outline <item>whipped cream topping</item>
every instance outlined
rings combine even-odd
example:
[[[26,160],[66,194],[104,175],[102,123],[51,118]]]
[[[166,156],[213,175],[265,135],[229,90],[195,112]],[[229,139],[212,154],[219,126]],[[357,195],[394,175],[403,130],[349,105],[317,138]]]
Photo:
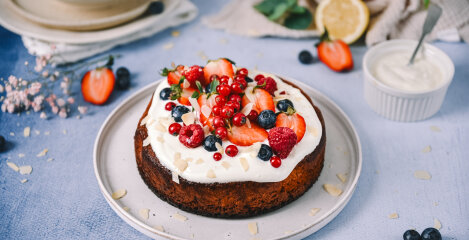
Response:
[[[171,116],[171,112],[164,109],[164,105],[168,102],[160,99],[159,94],[162,89],[169,87],[168,81],[162,81],[158,86],[153,97],[152,103],[147,116],[141,124],[146,124],[148,135],[147,139],[161,164],[173,172],[173,178],[179,176],[189,181],[203,183],[221,183],[243,181],[266,182],[278,182],[287,178],[297,164],[313,151],[319,143],[322,135],[322,126],[314,109],[305,96],[297,89],[289,85],[274,75],[266,73],[250,70],[248,75],[253,79],[258,74],[272,77],[277,83],[278,89],[274,98],[274,102],[287,98],[293,102],[296,110],[305,120],[307,129],[301,141],[297,143],[287,158],[282,160],[282,165],[278,168],[271,167],[270,161],[262,160],[256,157],[262,143],[257,143],[251,146],[237,146],[240,152],[234,157],[229,157],[225,153],[220,161],[214,161],[213,156],[214,152],[208,152],[201,146],[194,148],[188,148],[179,142],[178,137],[170,135],[167,130],[169,125],[174,122]],[[224,139],[222,146],[224,148],[232,143]],[[250,82],[248,87],[256,84]],[[263,143],[268,144],[267,138]],[[282,90],[286,93],[281,95]]]

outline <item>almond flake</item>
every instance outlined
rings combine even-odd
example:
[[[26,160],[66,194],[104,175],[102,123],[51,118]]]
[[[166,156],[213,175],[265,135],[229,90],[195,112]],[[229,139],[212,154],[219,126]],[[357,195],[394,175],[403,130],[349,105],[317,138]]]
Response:
[[[176,213],[172,215],[172,217],[182,222],[184,222],[188,220],[188,219],[187,217],[182,215],[178,213]]]
[[[161,117],[159,118],[158,119],[159,123],[165,127],[166,128],[167,128],[173,123],[173,119],[171,117],[171,119],[167,117]]]
[[[160,232],[164,232],[165,231],[163,227],[164,226],[158,225],[153,226],[154,229],[160,231]]]
[[[149,145],[151,141],[149,136],[145,139],[144,139],[143,143],[143,147],[148,146]]]
[[[149,213],[150,209],[144,208],[143,208],[139,210],[139,213],[142,218],[147,219],[149,218]]]
[[[19,152],[18,157],[21,158],[25,157],[25,154],[21,153],[20,154]]]
[[[332,196],[336,197],[341,195],[342,194],[342,190],[338,188],[331,184],[324,184],[323,186],[324,190]]]
[[[217,142],[215,142],[215,146],[216,146],[218,152],[222,154],[224,153],[224,150],[221,144]]]
[[[196,164],[201,164],[205,161],[203,159],[199,158],[196,162]]]
[[[49,133],[51,132],[47,131],[43,133],[45,134],[43,135],[47,135],[46,136],[51,134]]]
[[[208,59],[208,55],[207,57],[206,55],[203,51],[199,51],[198,54],[199,57],[203,60],[207,60]]]
[[[155,125],[155,129],[158,131],[162,132],[166,132],[166,128],[159,122],[156,124]]]
[[[247,124],[248,128],[251,128],[251,124],[249,119],[247,117],[246,119],[246,126]]]
[[[430,145],[427,146],[423,149],[422,150],[423,153],[427,153],[432,151],[432,149]]]
[[[179,184],[179,177],[177,172],[173,171],[172,172],[172,181],[173,181]]]
[[[38,135],[40,134],[40,131],[39,130],[35,130],[35,134]]]
[[[124,210],[128,212],[130,211],[130,208],[126,206],[124,206],[123,209]]]
[[[151,116],[147,115],[141,120],[140,126],[141,126],[145,125],[150,117]]]
[[[248,229],[251,235],[256,235],[258,233],[258,229],[257,222],[252,222],[248,223]]]
[[[23,179],[19,182],[24,183],[25,183],[29,180],[26,179]]]
[[[180,159],[175,159],[174,163],[173,163],[180,172],[184,172],[187,169],[188,165],[187,161]]]
[[[190,87],[190,84],[188,80],[186,79],[184,79],[182,87],[185,89]]]
[[[35,156],[39,157],[42,157],[46,155],[48,151],[47,147],[46,149],[43,150]]]
[[[318,208],[312,208],[310,211],[309,215],[312,216],[314,216],[322,209]]]
[[[193,113],[191,112],[190,112],[183,114],[181,117],[181,118],[185,125],[189,125],[194,123],[195,121],[195,117]]]
[[[204,135],[207,136],[209,135],[210,131],[210,129],[208,125],[207,125],[203,127]]]
[[[242,113],[247,116],[251,111],[254,105],[251,101],[250,103],[246,104],[242,110],[241,109],[241,113]]]
[[[47,162],[50,162],[54,160],[53,158],[49,158],[48,157]]]
[[[209,178],[216,178],[216,176],[213,170],[211,169],[210,168],[207,172],[206,176]]]
[[[112,193],[112,198],[115,200],[122,199],[120,198],[124,197],[127,193],[126,189],[120,189]]]
[[[242,157],[239,159],[242,166],[245,172],[248,171],[249,167],[249,165],[246,158]]]
[[[23,135],[24,133],[24,137],[29,137],[30,135],[30,131],[31,131],[30,127],[26,127],[25,129],[24,127]]]
[[[164,143],[164,138],[160,136],[158,136],[157,139],[158,142]]]
[[[193,160],[193,158],[189,157],[190,158],[186,158],[185,161],[190,162],[194,161]]]
[[[431,179],[431,174],[426,171],[422,170],[418,170],[414,172],[414,177],[418,179],[427,180]]]
[[[435,126],[430,126],[430,129],[435,132],[441,132],[441,129],[439,127]]]
[[[199,113],[201,112],[201,108],[198,103],[198,99],[196,98],[189,97],[189,101],[191,105],[194,109],[194,111],[198,112]]]
[[[434,228],[438,229],[439,231],[442,227],[441,222],[436,218],[434,218]]]
[[[179,37],[180,33],[181,32],[175,30],[171,32],[171,36],[174,37]]]
[[[307,128],[310,133],[315,137],[319,136],[318,135],[318,131],[315,127],[309,126]]]
[[[341,182],[344,183],[347,181],[347,176],[344,174],[339,173],[337,174],[336,175]]]
[[[207,105],[203,105],[201,108],[201,113],[207,118],[209,118],[212,111]]]
[[[7,162],[9,161],[6,162],[8,166],[12,169],[17,172],[19,171],[19,168],[15,163],[11,162]]]
[[[19,169],[20,174],[25,175],[29,175],[32,171],[32,167],[30,165],[26,165],[24,166],[20,166]]]
[[[15,136],[14,132],[10,132],[10,136]]]
[[[176,152],[174,155],[174,160],[176,161],[181,159],[181,153],[180,152]]]
[[[62,131],[65,136],[67,134],[67,130],[63,129],[65,130]]]
[[[247,87],[245,91],[245,95],[251,103],[254,103],[255,101],[255,97],[252,92],[254,88],[255,87]]]
[[[433,204],[434,206],[438,206],[440,204],[438,202],[434,202]]]
[[[231,86],[233,82],[233,80],[234,79],[230,78],[228,80],[228,86]],[[236,73],[236,70],[235,71]]]
[[[174,47],[174,43],[170,42],[171,43],[168,43],[164,45],[163,46],[164,51],[165,50],[169,50],[173,48]]]
[[[221,164],[225,169],[229,169],[231,167],[229,163],[227,162],[222,162]]]
[[[400,217],[399,216],[397,213],[390,213],[392,214],[388,215],[388,218],[392,219],[396,219]]]

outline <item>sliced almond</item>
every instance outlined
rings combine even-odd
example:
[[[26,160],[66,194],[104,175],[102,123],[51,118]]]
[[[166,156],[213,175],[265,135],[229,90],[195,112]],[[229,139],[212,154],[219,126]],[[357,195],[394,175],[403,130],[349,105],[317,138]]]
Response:
[[[173,48],[174,47],[174,43],[170,42],[171,43],[164,44],[163,47],[164,50],[169,50]]]
[[[176,161],[181,159],[181,153],[180,152],[176,152],[174,155],[174,160]]]
[[[180,159],[175,159],[174,164],[178,169],[180,172],[184,172],[187,169],[188,165],[187,161],[184,160],[179,158]]]
[[[248,229],[251,235],[256,235],[258,233],[258,229],[257,222],[252,222],[248,223]]]
[[[61,132],[65,135],[67,134],[67,130],[65,129]]]
[[[115,201],[116,200],[120,199],[125,196],[127,192],[126,189],[120,189],[112,193],[112,197]]]
[[[8,166],[12,169],[17,172],[19,171],[19,168],[15,163],[11,162],[7,162],[9,161],[6,162]]]
[[[344,174],[339,173],[335,175],[338,177],[337,178],[343,183],[345,183],[347,180],[347,176]]]
[[[226,169],[228,169],[232,166],[227,162],[225,161],[220,164]]]
[[[242,157],[238,160],[240,160],[241,165],[246,173],[247,170],[248,172],[249,166],[247,159],[243,157]]]
[[[150,209],[146,208],[143,208],[139,210],[139,215],[144,219],[148,219],[149,217],[149,213]]]
[[[22,178],[21,183],[25,183],[29,180],[26,179],[23,179]]]
[[[314,127],[310,126],[307,127],[308,132],[309,132],[315,137],[317,137],[319,133],[318,134],[318,130]]]
[[[199,158],[196,162],[196,164],[201,164],[205,161],[203,159]]]
[[[441,132],[441,129],[439,127],[435,126],[430,126],[430,129],[435,132]]]
[[[174,37],[179,37],[180,33],[181,32],[175,30],[171,32],[171,36]]]
[[[39,130],[35,130],[35,134],[38,135],[40,134],[40,131]]]
[[[310,216],[314,216],[322,209],[318,208],[312,208],[309,213]]]
[[[418,179],[427,180],[431,179],[431,176],[429,172],[422,170],[418,170],[414,172],[414,177]]]
[[[195,117],[193,113],[191,112],[190,112],[183,114],[181,117],[181,118],[185,125],[189,125],[194,123],[195,121]]]
[[[21,153],[20,154],[19,152],[18,157],[21,158],[25,157],[25,154]]]
[[[233,82],[233,80],[234,79],[230,78],[228,80],[228,86],[231,86]]]
[[[183,84],[183,88],[185,89],[190,87],[190,82],[186,79],[184,79]]]
[[[438,220],[440,219],[434,218],[434,228],[438,229],[439,231],[442,227],[441,222]]]
[[[246,126],[247,124],[248,128],[251,128],[251,124],[249,119],[247,117],[246,119]]]
[[[30,165],[26,165],[24,166],[20,166],[19,169],[20,174],[25,175],[29,175],[32,171],[32,167]]]
[[[144,147],[149,145],[151,141],[149,135],[147,138],[143,140],[143,145]]]
[[[201,113],[207,118],[209,118],[212,111],[211,108],[206,105],[203,105],[201,108]]]
[[[177,182],[175,183],[179,184],[179,176],[177,172],[173,171],[172,172],[172,181]]]
[[[209,178],[216,178],[215,172],[211,169],[210,168],[207,172],[206,176]]]
[[[156,124],[155,125],[155,129],[158,131],[162,132],[166,132],[166,128],[159,122]]]
[[[160,231],[160,232],[164,232],[165,231],[163,226],[159,225],[156,225],[152,227],[155,228],[153,229]]]
[[[54,160],[53,158],[49,158],[48,157],[47,162],[50,162]]]
[[[157,139],[158,142],[164,143],[164,138],[162,136],[158,136]]]
[[[24,136],[25,137],[29,137],[30,135],[30,131],[31,131],[30,127],[25,127],[23,132]]]
[[[189,99],[189,103],[190,102],[192,107],[193,107],[195,111],[200,113],[201,111],[201,109],[198,103],[198,99],[190,97]]]
[[[224,150],[221,144],[217,142],[215,142],[215,145],[217,149],[217,153],[218,152],[222,154],[224,153]]]
[[[245,95],[251,103],[254,103],[255,101],[255,97],[252,92],[254,88],[255,87],[247,87],[245,91]]]
[[[48,151],[47,147],[46,149],[44,149],[39,153],[35,156],[39,157],[42,157],[46,155]]]
[[[130,208],[126,206],[124,206],[123,209],[124,210],[128,212],[130,211]]]
[[[242,113],[247,116],[251,111],[254,105],[251,101],[250,103],[246,104],[242,110],[241,109],[241,113]]]
[[[164,126],[166,128],[167,128],[174,122],[173,118],[164,117],[160,117],[159,120],[160,124]]]
[[[188,220],[188,219],[187,217],[182,215],[178,213],[176,213],[172,215],[172,217],[182,222],[184,222]]]
[[[430,145],[427,146],[423,149],[422,150],[423,153],[427,153],[432,151],[432,149]]]
[[[145,125],[150,117],[151,116],[147,115],[141,120],[140,125],[141,126]]]
[[[193,158],[189,157],[190,158],[186,158],[185,161],[190,162],[194,161],[193,160]]]
[[[203,127],[204,135],[207,136],[209,135],[210,131],[210,129],[208,125],[207,125]]]
[[[342,194],[342,190],[331,184],[324,184],[323,186],[324,190],[332,196],[336,197],[341,195]]]
[[[396,219],[400,217],[399,216],[397,213],[392,213],[388,215],[388,218],[392,219]]]

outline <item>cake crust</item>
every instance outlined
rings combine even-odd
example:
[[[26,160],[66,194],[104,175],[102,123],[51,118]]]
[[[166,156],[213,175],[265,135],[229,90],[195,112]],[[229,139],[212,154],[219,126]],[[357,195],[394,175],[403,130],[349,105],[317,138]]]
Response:
[[[322,135],[319,143],[315,150],[309,154],[301,161],[297,165],[286,179],[278,182],[255,182],[251,181],[220,183],[201,183],[189,181],[179,176],[179,183],[174,182],[171,171],[161,164],[150,144],[143,147],[143,141],[148,135],[146,126],[139,123],[146,117],[152,103],[152,99],[139,121],[134,138],[135,152],[138,170],[144,182],[158,197],[174,206],[186,211],[205,216],[225,218],[238,218],[251,217],[278,209],[302,196],[318,179],[324,164],[326,137],[324,120],[320,110],[313,103],[309,96],[305,94],[302,90],[292,83],[282,79],[285,82],[300,90],[314,108],[322,125]]]

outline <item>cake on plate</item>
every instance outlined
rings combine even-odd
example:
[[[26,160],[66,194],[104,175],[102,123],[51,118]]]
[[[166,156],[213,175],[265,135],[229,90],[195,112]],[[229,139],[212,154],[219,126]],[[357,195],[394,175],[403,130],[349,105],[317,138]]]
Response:
[[[249,217],[275,210],[293,201],[303,195],[318,179],[324,164],[325,144],[326,138],[324,121],[321,112],[304,92],[292,83],[272,74],[239,68],[230,59],[223,58],[206,63],[204,67],[195,65],[190,67],[180,65],[170,69],[163,69],[162,74],[166,79],[160,82],[138,124],[134,139],[136,160],[139,172],[144,182],[158,197],[183,210],[205,216],[231,218]]]

